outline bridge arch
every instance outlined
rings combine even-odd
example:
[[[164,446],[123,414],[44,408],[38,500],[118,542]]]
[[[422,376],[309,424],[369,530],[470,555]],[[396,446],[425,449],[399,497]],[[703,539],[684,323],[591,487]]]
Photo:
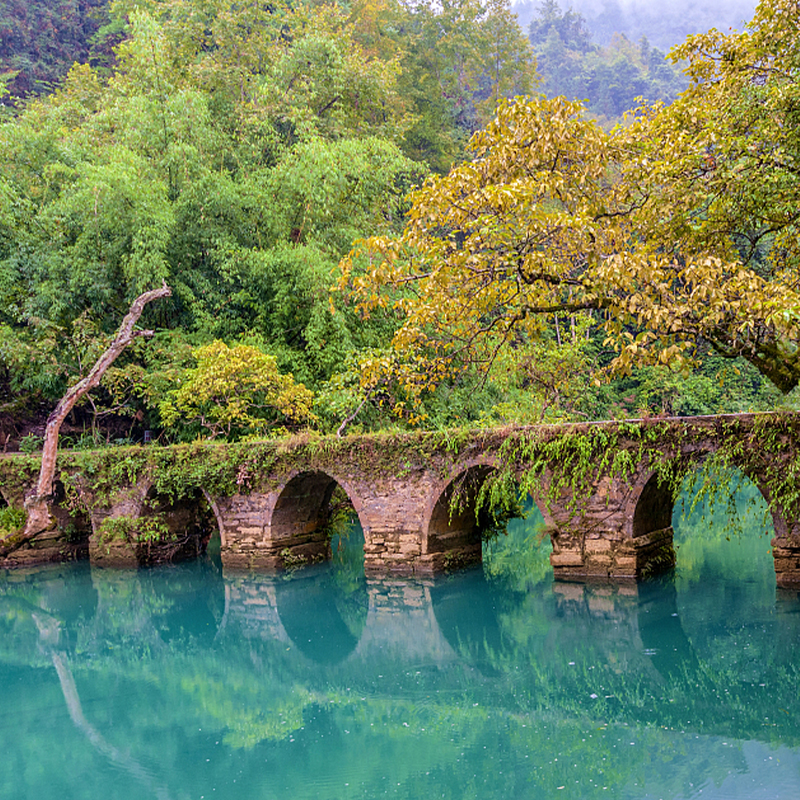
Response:
[[[489,520],[481,520],[482,512],[476,513],[476,506],[483,483],[497,470],[496,459],[483,457],[461,462],[433,486],[425,510],[422,528],[422,555],[436,558],[438,553],[446,557],[448,565],[456,565],[481,562],[482,558],[482,543],[481,530]],[[556,528],[547,506],[541,503],[541,498],[531,494],[530,498],[543,516],[547,530],[551,532]]]
[[[673,541],[673,526],[679,526],[675,519],[675,514],[680,512],[672,487],[665,482],[660,482],[656,472],[648,469],[642,472],[633,483],[625,507],[623,537],[631,542],[631,553],[635,554],[637,577],[655,574],[677,564]],[[734,481],[739,480],[739,489],[750,485],[761,497],[769,514],[767,522],[773,528],[776,537],[789,535],[791,527],[771,501],[768,485],[761,474],[745,467],[733,463],[727,465],[719,492],[727,499],[731,494],[731,488],[724,478],[728,473]],[[692,489],[692,469],[696,476],[712,454],[706,453],[687,464],[680,492]],[[712,488],[712,508],[717,499]]]
[[[341,489],[361,522],[363,500],[348,480],[323,470],[293,470],[270,496],[266,509],[266,537],[281,562],[285,565],[288,559],[309,562],[327,560],[330,556],[328,533],[334,495],[337,487]]]
[[[496,467],[493,459],[475,459],[460,464],[445,477],[434,485],[425,508],[422,530],[422,555],[447,552],[450,558],[468,559],[473,562],[481,560],[481,542],[476,510],[476,503],[483,483]]]
[[[140,517],[146,520],[151,519],[158,520],[168,530],[168,536],[151,546],[146,541],[137,548],[139,563],[157,563],[182,561],[196,558],[205,551],[212,532],[212,516],[204,505],[205,497],[201,490],[195,490],[180,497],[159,493],[155,485],[148,483],[143,486]]]
[[[776,464],[768,463],[762,458],[753,460],[744,454],[741,464],[734,457],[729,465],[740,472],[758,491],[765,503],[768,516],[767,531],[771,525],[774,536],[771,541],[771,545],[776,582],[778,586],[794,587],[800,582],[800,517],[797,512],[797,503],[787,514],[773,496],[770,486],[770,477],[774,480]],[[783,463],[783,467],[788,470],[792,469],[791,460],[787,459]]]
[[[146,478],[116,493],[106,507],[95,507],[91,513],[91,534],[88,541],[89,559],[95,565],[131,567],[196,559],[204,551],[212,532],[211,515],[207,513],[203,491],[195,490],[177,497],[160,493],[152,480]]]
[[[626,505],[624,534],[626,538],[636,539],[654,532],[671,528],[674,504],[674,500],[671,487],[659,479],[658,473],[648,469],[640,474],[633,485]]]
[[[217,502],[206,489],[202,489],[202,494],[210,509],[216,523],[220,539],[220,544],[222,548],[227,547],[228,543],[228,536],[226,528],[224,516],[221,511]]]

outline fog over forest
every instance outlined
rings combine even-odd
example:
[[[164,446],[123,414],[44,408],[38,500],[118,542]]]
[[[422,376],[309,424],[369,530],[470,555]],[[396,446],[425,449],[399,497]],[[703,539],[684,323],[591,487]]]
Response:
[[[634,42],[645,35],[652,46],[665,50],[683,41],[690,34],[704,32],[712,27],[726,32],[730,27],[741,31],[746,21],[752,18],[754,10],[757,4],[756,0],[716,0],[712,2],[698,2],[694,0],[673,0],[667,4],[662,0],[559,0],[560,5],[565,11],[569,8],[583,15],[587,22],[595,41],[600,44],[607,44],[615,32],[623,33]],[[525,30],[541,4],[541,0],[530,0],[515,4],[514,11],[518,14],[521,25]]]

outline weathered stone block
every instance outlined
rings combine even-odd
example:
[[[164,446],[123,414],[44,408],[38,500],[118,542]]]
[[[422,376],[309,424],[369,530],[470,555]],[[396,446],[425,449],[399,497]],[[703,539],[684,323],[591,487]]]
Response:
[[[789,549],[795,551],[800,552],[800,535],[794,534],[787,535],[773,538],[771,543],[773,547]]]
[[[553,567],[558,567],[581,566],[584,564],[584,558],[580,552],[563,551],[559,553],[551,553],[550,558],[550,562]]]
[[[587,539],[584,544],[584,549],[586,553],[604,553],[609,552],[612,548],[612,542],[606,539]]]

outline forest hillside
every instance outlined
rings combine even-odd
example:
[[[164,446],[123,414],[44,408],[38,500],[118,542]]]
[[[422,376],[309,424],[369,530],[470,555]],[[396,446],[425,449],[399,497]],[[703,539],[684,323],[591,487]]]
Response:
[[[172,295],[147,306],[140,324],[155,334],[135,341],[70,416],[64,429],[73,447],[126,441],[262,436],[308,428],[325,432],[732,411],[793,406],[798,366],[796,100],[797,16],[795,0],[764,0],[750,23],[749,36],[698,32],[667,59],[659,31],[627,26],[606,37],[594,11],[543,0],[521,21],[504,0],[404,4],[388,0],[336,4],[217,0],[43,0],[12,2],[2,4],[0,61],[5,97],[0,142],[0,448],[33,448],[56,401],[94,365],[135,297],[166,282]]]

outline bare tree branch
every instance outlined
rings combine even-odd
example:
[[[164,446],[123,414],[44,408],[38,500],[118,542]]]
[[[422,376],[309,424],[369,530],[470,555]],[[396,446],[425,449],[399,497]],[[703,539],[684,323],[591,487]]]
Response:
[[[171,295],[171,289],[164,283],[161,288],[144,293],[133,301],[111,344],[84,378],[68,389],[49,417],[46,427],[39,478],[34,493],[26,499],[27,520],[21,530],[6,539],[0,549],[0,558],[4,558],[17,549],[51,527],[53,523],[47,501],[52,496],[56,464],[59,432],[64,420],[81,397],[99,384],[104,374],[116,359],[135,338],[153,335],[153,331],[136,331],[135,327],[147,304],[154,300]]]

